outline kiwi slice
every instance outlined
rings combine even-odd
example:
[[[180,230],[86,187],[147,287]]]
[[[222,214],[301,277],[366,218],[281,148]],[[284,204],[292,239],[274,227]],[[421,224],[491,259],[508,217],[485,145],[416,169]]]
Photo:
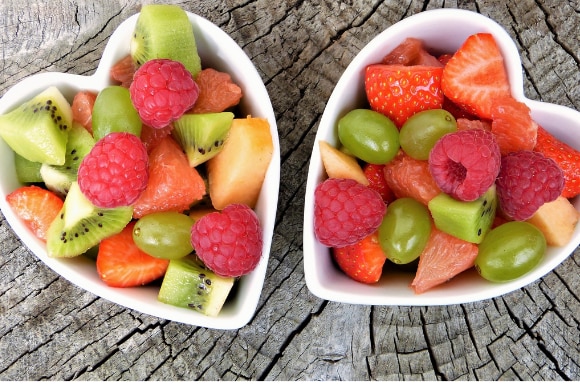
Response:
[[[431,212],[435,225],[438,229],[465,241],[476,243],[480,243],[490,229],[494,219],[497,207],[496,186],[492,185],[485,194],[476,200],[467,202],[458,200],[444,193],[439,194],[429,201],[428,207]]]
[[[201,61],[197,51],[197,47],[192,26],[185,11],[176,5],[160,4],[149,4],[142,7],[138,17],[130,45],[131,55],[137,68],[149,60],[159,58],[169,59],[181,62],[191,73],[194,78],[201,70]]]
[[[24,184],[35,183],[43,183],[44,181],[40,173],[40,169],[43,163],[35,162],[31,161],[23,157],[16,153],[14,153],[14,165],[16,172],[17,177],[20,182]]]
[[[228,134],[234,118],[234,114],[230,112],[222,112],[218,113],[185,114],[173,123],[174,128],[171,134],[181,146],[185,152],[188,158],[190,166],[194,167],[208,160],[217,154],[223,148],[224,142]]]
[[[180,307],[189,308],[209,316],[216,316],[222,308],[234,284],[235,279],[232,277],[224,277],[217,275],[208,269],[196,255],[193,254],[180,259],[174,259],[170,261],[158,294],[158,300],[164,303]]]
[[[0,135],[8,145],[12,148],[14,152],[31,161],[59,165],[64,164],[66,151],[67,135],[72,123],[72,110],[70,104],[56,87],[51,86],[15,109],[0,116]]]
[[[47,251],[49,256],[59,258],[75,257],[86,252],[93,247],[99,244],[101,240],[120,232],[132,219],[133,208],[129,206],[110,208],[99,208],[93,205],[82,193],[76,180],[71,185],[61,210],[47,231]]]
[[[95,144],[95,140],[91,134],[83,127],[79,124],[75,122],[69,132],[66,148],[65,161],[63,165],[53,165],[44,163],[40,168],[40,173],[45,184],[49,189],[63,196],[66,196],[72,183],[77,180],[77,174],[79,166],[82,160],[90,151]]]

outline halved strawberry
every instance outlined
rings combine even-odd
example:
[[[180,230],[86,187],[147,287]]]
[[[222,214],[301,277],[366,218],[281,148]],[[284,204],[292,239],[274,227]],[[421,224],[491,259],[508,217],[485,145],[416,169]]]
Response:
[[[469,119],[473,120],[478,118],[446,97],[444,97],[442,108],[450,113],[457,119]]]
[[[446,97],[470,113],[484,119],[491,119],[491,108],[493,100],[497,98],[510,95],[509,81],[505,70],[503,57],[493,36],[488,33],[478,33],[468,37],[460,48],[447,62],[443,71],[441,86]]]
[[[558,139],[546,130],[539,126],[537,132],[537,141],[534,150],[539,152],[552,159],[558,164],[564,173],[565,183],[562,195],[567,198],[572,198],[580,194],[580,152],[569,145]]]
[[[45,241],[48,228],[61,209],[64,203],[62,199],[54,193],[46,189],[34,185],[30,186],[24,186],[17,189],[7,195],[6,200],[15,213],[38,238]]]
[[[144,285],[162,277],[165,273],[170,260],[155,258],[145,253],[137,247],[133,240],[133,229],[136,222],[132,221],[119,233],[100,242],[96,263],[97,270],[100,277],[109,287],[132,287]]]
[[[472,114],[467,111],[456,104],[447,97],[444,97],[443,105],[442,108],[446,110],[450,113],[457,119],[463,118],[470,119],[475,119],[476,117]],[[444,67],[453,56],[453,53],[446,53],[441,55],[437,59]]]
[[[338,248],[332,248],[333,257],[335,261],[344,273],[351,278],[362,283],[377,283],[381,276],[383,266],[386,260],[386,257],[379,243],[377,230],[360,241],[352,245]]]
[[[385,178],[384,170],[385,166],[383,165],[368,163],[363,168],[363,172],[367,179],[369,183],[369,187],[379,193],[385,203],[389,203],[393,201],[395,197],[387,182]]]
[[[365,71],[365,89],[368,101],[372,109],[389,117],[399,129],[409,117],[420,111],[431,109],[442,108],[443,94],[441,87],[442,67],[414,65],[415,66],[377,64],[368,65]]]
[[[422,293],[434,287],[446,282],[457,275],[473,266],[478,253],[478,246],[474,243],[467,242],[437,229],[433,228],[426,246],[420,256],[416,275],[411,284],[411,286],[416,294]]]
[[[491,127],[491,131],[494,135],[500,148],[501,154],[505,155],[511,152],[523,150],[532,150],[536,144],[538,124],[532,119],[529,107],[525,104],[516,100],[510,96],[505,96],[496,98],[491,105],[491,116],[492,120]]]

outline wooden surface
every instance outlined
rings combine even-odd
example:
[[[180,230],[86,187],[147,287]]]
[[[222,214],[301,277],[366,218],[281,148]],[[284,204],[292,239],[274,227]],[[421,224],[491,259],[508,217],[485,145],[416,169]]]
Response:
[[[238,330],[222,331],[184,325],[144,315],[99,298],[60,278],[26,249],[0,215],[0,380],[567,380],[580,380],[580,249],[549,274],[529,286],[493,300],[445,307],[377,307],[346,305],[322,300],[310,294],[305,284],[302,260],[302,221],[307,168],[317,126],[332,88],[353,57],[378,33],[407,16],[440,6],[471,9],[494,19],[511,33],[522,53],[526,96],[580,109],[580,4],[577,0],[447,1],[322,1],[207,0],[174,2],[209,19],[232,36],[255,63],[270,94],[277,118],[281,145],[282,173],[276,226],[266,280],[256,314],[248,325]],[[0,96],[24,77],[37,72],[56,71],[89,75],[94,71],[110,34],[125,19],[140,10],[139,1],[40,1],[2,0],[0,7]]]

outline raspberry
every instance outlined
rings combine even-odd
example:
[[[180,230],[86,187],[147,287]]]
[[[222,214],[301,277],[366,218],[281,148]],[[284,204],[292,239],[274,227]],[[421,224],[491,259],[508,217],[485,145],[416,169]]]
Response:
[[[542,204],[555,200],[561,195],[565,182],[563,173],[559,166],[551,159],[544,156],[538,152],[525,150],[512,152],[502,157],[501,166],[496,185],[500,208],[506,215],[514,220],[528,220]]]
[[[489,131],[477,129],[470,129],[447,134],[441,137],[432,149],[429,156],[429,169],[436,183],[442,191],[461,201],[472,201],[478,198],[486,192],[494,182],[499,172],[501,161],[500,149],[493,135]]]
[[[145,63],[135,72],[133,80],[129,88],[132,102],[139,114],[143,123],[154,128],[163,128],[180,117],[193,106],[197,99],[200,91],[191,74],[180,62],[164,59],[154,59]]]
[[[208,268],[218,275],[229,277],[236,277],[244,275],[254,270],[260,261],[263,242],[259,219],[251,208],[243,204],[230,204],[220,212],[212,212],[199,219],[192,228],[191,235],[191,241],[196,253]]]
[[[99,140],[81,162],[78,171],[78,183],[82,193],[97,207],[109,208],[130,205],[134,203],[147,186],[148,178],[148,155],[145,147],[139,138],[133,134],[125,132],[112,132]]]
[[[358,242],[376,230],[381,223],[386,210],[386,205],[378,192],[351,179],[329,178],[317,186],[315,193],[314,224],[315,234],[320,243],[330,247],[344,247]]]

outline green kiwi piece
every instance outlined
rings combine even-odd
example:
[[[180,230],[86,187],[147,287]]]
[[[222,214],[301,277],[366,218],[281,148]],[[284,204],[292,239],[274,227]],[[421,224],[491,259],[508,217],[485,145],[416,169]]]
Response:
[[[179,259],[174,259],[170,261],[158,294],[158,300],[164,303],[180,307],[189,308],[209,316],[216,316],[222,308],[236,280],[232,277],[224,277],[217,275],[205,267],[201,260],[194,254]]]
[[[474,201],[466,202],[455,199],[444,193],[439,194],[429,201],[428,206],[433,218],[436,227],[440,230],[463,240],[474,243],[480,243],[490,229],[494,220],[497,207],[496,186],[492,185],[484,195]]]
[[[172,135],[181,146],[187,155],[190,166],[194,167],[208,160],[216,155],[223,148],[224,142],[228,134],[235,115],[231,112],[221,112],[219,113],[185,114],[173,123]]]
[[[67,133],[72,123],[72,110],[70,104],[56,87],[51,86],[13,110],[0,116],[0,135],[15,153],[31,161],[56,165],[64,164],[66,151]]]
[[[48,189],[63,196],[66,196],[72,183],[76,181],[78,169],[82,160],[90,151],[96,142],[92,135],[83,127],[77,123],[73,123],[72,127],[69,131],[65,157],[65,161],[63,165],[53,165],[44,163],[40,168],[40,173],[44,182]]]
[[[50,226],[47,232],[47,252],[50,257],[61,258],[74,257],[83,254],[93,247],[99,244],[101,240],[120,232],[132,219],[133,208],[129,206],[110,208],[99,208],[93,205],[82,193],[76,181],[71,184],[63,206],[60,212]]]
[[[160,4],[149,4],[142,7],[138,17],[130,45],[131,55],[137,68],[151,59],[164,58],[181,62],[191,73],[194,78],[201,69],[201,62],[197,49],[193,28],[185,11],[176,5]]]
[[[24,184],[35,183],[42,183],[44,182],[40,173],[40,169],[43,163],[35,162],[31,161],[23,157],[16,153],[14,153],[14,165],[16,172],[17,177],[20,182]]]

